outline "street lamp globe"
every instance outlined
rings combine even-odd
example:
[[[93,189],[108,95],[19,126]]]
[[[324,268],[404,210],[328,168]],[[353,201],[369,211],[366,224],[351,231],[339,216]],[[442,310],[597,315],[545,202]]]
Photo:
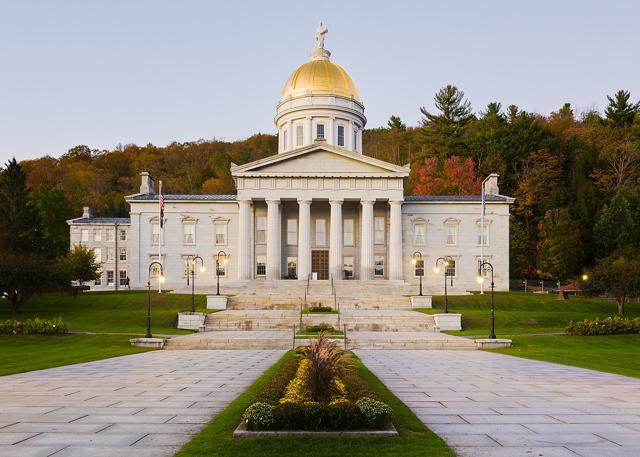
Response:
[[[435,267],[434,270],[435,273],[439,273],[439,271],[440,271],[438,267]]]
[[[200,267],[200,272],[204,273],[206,270],[207,269],[203,266]]]
[[[583,274],[582,276],[582,280],[585,281],[589,280],[588,279],[588,275],[587,274]]]
[[[159,283],[165,283],[166,279],[164,275],[160,275],[158,278]]]
[[[484,281],[484,277],[483,277],[479,275],[477,278],[477,282],[480,284],[482,284]]]

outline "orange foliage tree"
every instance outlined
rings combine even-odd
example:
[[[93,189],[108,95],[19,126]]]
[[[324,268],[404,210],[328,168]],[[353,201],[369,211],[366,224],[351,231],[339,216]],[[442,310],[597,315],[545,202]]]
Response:
[[[473,159],[456,156],[452,156],[444,160],[439,160],[436,156],[425,158],[422,163],[415,167],[414,186],[414,193],[417,195],[477,195],[480,193],[481,179],[476,176],[476,166]]]

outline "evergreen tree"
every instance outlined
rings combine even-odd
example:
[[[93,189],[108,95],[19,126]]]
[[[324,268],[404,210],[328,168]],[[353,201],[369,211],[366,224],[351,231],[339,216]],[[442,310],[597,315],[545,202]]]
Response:
[[[389,120],[388,123],[388,127],[393,130],[404,132],[407,128],[406,124],[402,122],[399,116],[392,115]]]
[[[637,189],[633,192],[626,188],[622,188],[602,210],[593,229],[593,233],[596,245],[598,257],[604,258],[614,253],[620,255],[626,253],[640,252],[640,227],[637,223],[640,219],[640,196]]]
[[[566,208],[547,211],[544,218],[540,224],[540,235],[541,243],[537,261],[538,269],[541,275],[560,280],[569,278],[579,272],[583,261],[584,253],[581,241],[579,227]]]
[[[605,111],[606,119],[608,124],[614,127],[622,127],[630,125],[633,123],[635,115],[640,111],[640,102],[632,103],[630,101],[630,95],[631,97],[630,91],[620,90],[613,95],[613,97],[607,95],[608,105]]]
[[[29,197],[30,203],[38,215],[41,225],[43,238],[51,251],[50,253],[52,257],[59,257],[65,255],[69,248],[69,228],[65,220],[70,219],[73,215],[71,208],[61,190],[45,186],[43,186],[35,191],[31,192]]]
[[[438,91],[434,98],[435,106],[438,112],[433,114],[424,107],[419,108],[423,116],[421,122],[422,126],[420,139],[431,151],[435,155],[445,158],[454,155],[464,155],[466,147],[463,141],[463,137],[467,127],[474,117],[471,113],[471,104],[464,96],[464,92],[452,85],[447,85]]]

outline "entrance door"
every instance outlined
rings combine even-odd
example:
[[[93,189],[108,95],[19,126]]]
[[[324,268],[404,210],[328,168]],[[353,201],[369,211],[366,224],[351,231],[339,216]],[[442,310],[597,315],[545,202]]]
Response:
[[[329,280],[329,252],[326,250],[312,250],[312,272],[317,272],[317,280]]]

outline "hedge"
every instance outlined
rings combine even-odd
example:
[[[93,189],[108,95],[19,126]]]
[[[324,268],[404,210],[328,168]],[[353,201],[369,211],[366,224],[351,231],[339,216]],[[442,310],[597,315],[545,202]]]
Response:
[[[67,327],[61,319],[61,317],[49,320],[36,318],[32,320],[30,319],[25,321],[7,320],[3,322],[0,322],[0,334],[5,335],[35,335],[33,334],[46,335],[63,334],[67,332]]]
[[[631,334],[640,333],[640,318],[631,319],[619,317],[609,317],[602,319],[597,318],[593,319],[586,319],[582,321],[576,322],[571,321],[566,328],[566,332],[571,335],[580,336],[593,336],[602,335],[625,334]]]

